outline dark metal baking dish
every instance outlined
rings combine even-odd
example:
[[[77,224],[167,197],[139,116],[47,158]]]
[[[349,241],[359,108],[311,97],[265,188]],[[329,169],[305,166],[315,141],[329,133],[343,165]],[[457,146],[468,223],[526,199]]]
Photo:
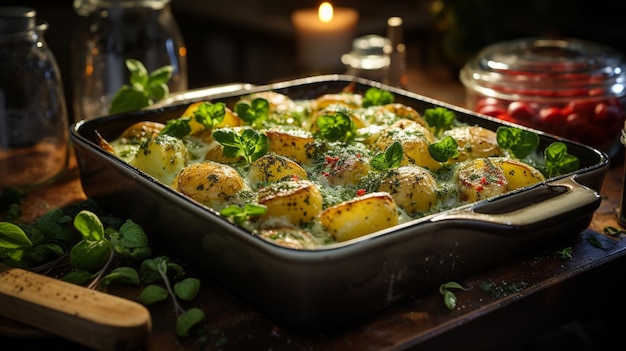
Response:
[[[118,137],[125,128],[138,121],[149,120],[162,122],[179,116],[190,102],[183,104],[78,122],[71,128],[71,139],[74,144],[84,191],[108,210],[137,222],[158,242],[206,272],[210,277],[235,294],[259,309],[276,322],[291,327],[306,329],[323,328],[350,321],[383,308],[408,295],[485,268],[528,250],[540,248],[549,241],[578,234],[587,227],[600,202],[599,192],[610,160],[602,151],[565,140],[569,152],[581,160],[581,168],[570,174],[550,179],[540,184],[491,199],[428,216],[387,230],[317,250],[297,250],[274,245],[235,226],[205,207],[193,201],[101,149],[94,140],[96,131],[109,140]],[[224,101],[229,106],[242,96],[253,92],[271,90],[285,94],[294,99],[306,99],[340,91],[351,83],[359,93],[373,86],[393,91],[396,100],[420,111],[435,106],[444,106],[455,111],[459,120],[494,130],[505,122],[483,117],[466,110],[405,91],[351,76],[334,75],[305,78],[256,87],[243,91],[210,96],[211,101]],[[542,150],[557,138],[539,132]]]

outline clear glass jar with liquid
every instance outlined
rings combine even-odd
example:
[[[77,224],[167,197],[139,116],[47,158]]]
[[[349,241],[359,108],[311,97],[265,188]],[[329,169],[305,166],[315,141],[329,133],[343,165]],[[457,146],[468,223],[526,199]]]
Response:
[[[45,23],[37,23],[35,9],[18,6],[2,6],[0,10],[0,190],[10,187],[26,189],[47,183],[55,179],[67,169],[68,159],[68,133],[69,129],[65,99],[61,77],[55,58],[43,38],[44,33],[49,26]]]
[[[74,9],[81,16],[74,36],[72,54],[72,89],[74,118],[76,121],[106,115],[113,97],[122,86],[129,83],[130,73],[125,64],[126,59],[133,59],[141,61],[149,72],[170,64],[173,68],[173,74],[168,84],[170,92],[187,90],[187,73],[186,50],[183,39],[170,7],[170,0],[74,0]]]

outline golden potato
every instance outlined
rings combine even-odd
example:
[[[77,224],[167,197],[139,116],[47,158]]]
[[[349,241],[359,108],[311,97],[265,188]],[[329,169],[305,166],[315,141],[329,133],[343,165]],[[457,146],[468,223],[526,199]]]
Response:
[[[425,212],[432,208],[437,201],[437,182],[430,172],[424,168],[416,165],[406,165],[390,171],[383,177],[377,191],[387,192],[392,196],[397,206],[404,210],[410,216]]]
[[[271,129],[264,131],[269,140],[269,148],[268,152],[272,152],[289,158],[300,164],[306,165],[310,163],[312,157],[318,144],[312,134],[308,132],[300,130],[286,130]]]
[[[399,103],[391,103],[384,105],[375,107],[374,121],[379,124],[381,123],[390,124],[388,121],[392,120],[391,121],[403,119],[411,120],[427,128],[429,127],[428,124],[422,116],[416,110],[409,106]],[[394,118],[389,120],[389,113]]]
[[[149,121],[141,121],[143,122],[138,122],[130,126],[122,133],[120,137],[122,143],[128,142],[132,143],[136,143],[146,139],[149,137],[153,138],[157,136],[161,130],[166,126],[161,123]]]
[[[462,202],[475,202],[506,193],[509,190],[508,187],[507,179],[502,168],[487,158],[481,158],[465,162],[459,167],[457,182],[459,189],[459,200]]]
[[[320,214],[320,221],[336,240],[342,242],[398,225],[398,213],[396,205],[391,195],[385,192],[376,192],[357,197],[328,208]]]
[[[168,135],[162,135],[155,138],[150,139],[138,149],[133,158],[129,160],[129,164],[152,176],[165,184],[170,184],[180,169],[184,167],[189,157],[188,150],[181,140]]]
[[[504,155],[498,145],[495,132],[485,128],[477,126],[466,126],[464,127],[458,127],[444,131],[444,136],[450,136],[454,138],[458,145],[459,156],[448,161],[453,162],[457,162],[464,161],[468,159],[472,159],[484,157],[499,156]]]
[[[232,202],[242,191],[247,189],[243,178],[230,166],[210,161],[198,163],[194,163],[187,166],[181,170],[172,183],[174,189],[206,206],[219,210]]]
[[[306,170],[296,162],[286,157],[275,154],[266,154],[253,162],[249,171],[249,178],[251,182],[256,184],[266,182],[274,182],[282,180],[287,177],[296,177],[302,179],[309,179]]]
[[[388,146],[397,141],[402,145],[404,152],[404,157],[401,165],[414,164],[433,170],[439,169],[443,164],[433,159],[428,150],[428,146],[435,141],[435,137],[430,130],[416,122],[409,120],[401,120],[394,123],[389,127],[381,131],[374,144],[374,149],[382,153]]]
[[[537,169],[529,165],[518,160],[505,158],[496,158],[489,158],[492,162],[502,168],[503,172],[508,184],[509,191],[533,185],[545,180],[544,175]]]
[[[323,167],[321,168],[319,180],[327,183],[333,186],[357,185],[362,178],[368,175],[371,170],[371,167],[367,161],[356,155],[334,156],[325,155],[323,163],[319,166]]]
[[[323,209],[323,199],[320,191],[315,184],[307,180],[301,179],[293,179],[270,184],[259,189],[258,196],[258,203],[266,206],[268,211],[259,219],[267,226],[273,226],[279,224],[289,224],[300,226],[314,221]]]

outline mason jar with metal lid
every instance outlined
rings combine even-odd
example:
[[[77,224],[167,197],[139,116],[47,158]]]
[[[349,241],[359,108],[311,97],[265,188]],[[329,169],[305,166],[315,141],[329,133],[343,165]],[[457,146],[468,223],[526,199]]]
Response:
[[[52,181],[66,170],[68,161],[68,118],[61,76],[54,56],[43,37],[47,24],[37,22],[35,9],[18,6],[0,7],[0,190],[9,187],[17,187],[25,189]]]
[[[598,148],[613,156],[620,150],[619,137],[625,120],[626,102],[626,67],[621,53],[604,45],[576,39],[526,38],[494,44],[484,49],[474,58],[465,64],[460,73],[460,79],[466,87],[468,107],[480,113],[540,130]]]

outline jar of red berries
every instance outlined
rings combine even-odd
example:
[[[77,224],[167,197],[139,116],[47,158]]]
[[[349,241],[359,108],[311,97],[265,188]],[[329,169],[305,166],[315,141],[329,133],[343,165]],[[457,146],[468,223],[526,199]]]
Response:
[[[620,148],[619,139],[626,115],[626,67],[621,54],[612,48],[600,44],[574,39],[527,38],[494,44],[484,49],[474,58],[465,64],[460,73],[460,79],[467,89],[467,108],[483,114],[539,130],[598,148],[613,156]]]

